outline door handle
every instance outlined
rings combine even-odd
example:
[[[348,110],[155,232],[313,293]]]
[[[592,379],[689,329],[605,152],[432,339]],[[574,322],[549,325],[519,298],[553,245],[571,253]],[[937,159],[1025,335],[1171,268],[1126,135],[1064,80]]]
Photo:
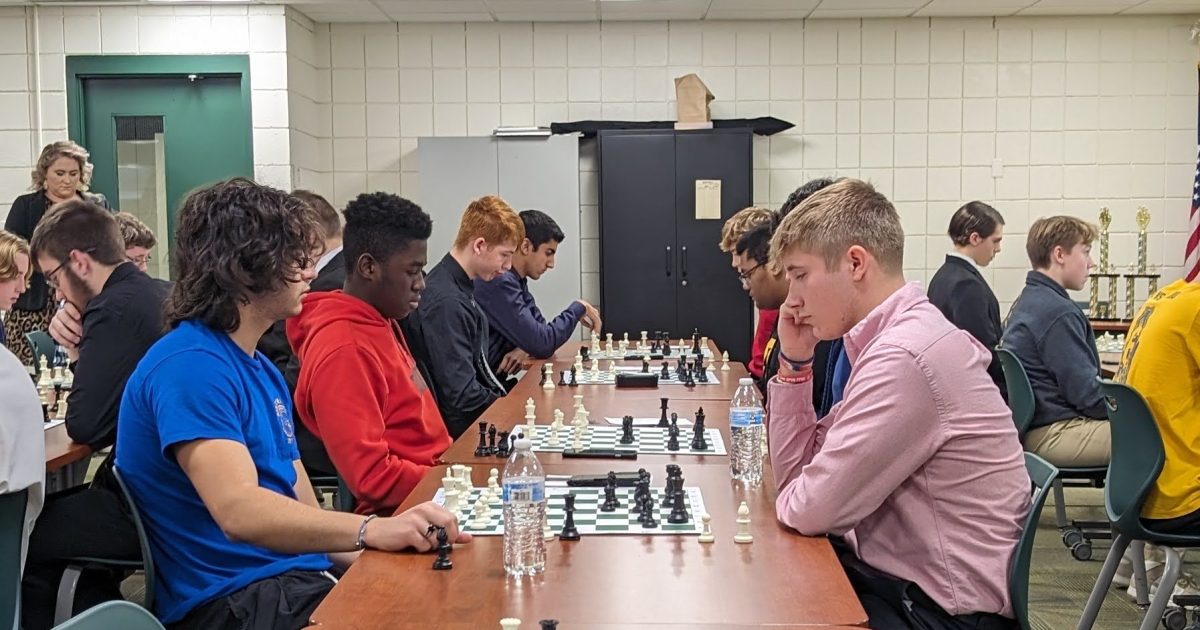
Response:
[[[667,277],[670,277],[672,274],[672,262],[671,246],[665,246],[665,272]]]
[[[688,273],[687,268],[687,247],[682,245],[681,250],[681,276],[686,279]]]

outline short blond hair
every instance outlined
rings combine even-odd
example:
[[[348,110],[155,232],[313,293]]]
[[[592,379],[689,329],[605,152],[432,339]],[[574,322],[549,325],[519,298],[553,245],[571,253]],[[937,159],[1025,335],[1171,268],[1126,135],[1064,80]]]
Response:
[[[738,242],[745,233],[760,225],[768,223],[772,220],[772,211],[759,207],[748,207],[739,211],[729,218],[724,224],[721,231],[721,239],[719,243],[720,251],[728,253],[734,251]]]
[[[156,238],[152,230],[136,216],[127,212],[119,212],[114,215],[121,233],[125,248],[142,247],[146,249],[153,249],[157,243]]]
[[[1098,230],[1096,226],[1075,217],[1059,215],[1037,219],[1030,227],[1026,242],[1027,254],[1031,264],[1036,269],[1045,269],[1050,267],[1050,259],[1055,246],[1069,250],[1080,244],[1089,244],[1097,238]]]
[[[16,234],[0,229],[0,283],[12,280],[20,274],[16,262],[16,256],[23,253],[27,258],[31,258],[31,251],[28,242]],[[27,271],[26,282],[27,287],[33,273]],[[32,260],[28,263],[32,266]]]
[[[46,175],[51,165],[61,157],[67,157],[73,159],[78,165],[80,169],[80,179],[77,187],[79,191],[87,191],[92,177],[93,167],[89,160],[90,156],[89,152],[80,145],[68,140],[54,142],[45,146],[42,151],[31,174],[32,183],[30,189],[35,191],[43,189],[46,179]]]
[[[851,246],[859,246],[871,253],[885,273],[900,273],[903,267],[904,234],[897,211],[889,200],[866,182],[854,179],[842,179],[815,193],[784,218],[772,239],[770,257],[773,269],[781,268],[780,258],[794,248],[820,255],[829,269],[833,269]]]

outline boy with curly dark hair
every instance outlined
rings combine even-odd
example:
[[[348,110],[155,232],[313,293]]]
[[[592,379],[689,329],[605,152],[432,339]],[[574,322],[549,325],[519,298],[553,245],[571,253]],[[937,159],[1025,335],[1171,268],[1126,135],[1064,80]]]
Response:
[[[346,206],[343,248],[348,274],[342,291],[308,294],[303,300],[303,312],[287,322],[288,338],[302,365],[294,399],[302,422],[323,442],[332,462],[357,500],[356,512],[391,514],[452,442],[435,401],[397,324],[416,309],[425,286],[423,270],[427,262],[427,241],[433,227],[430,217],[411,201],[385,192],[361,194]]]

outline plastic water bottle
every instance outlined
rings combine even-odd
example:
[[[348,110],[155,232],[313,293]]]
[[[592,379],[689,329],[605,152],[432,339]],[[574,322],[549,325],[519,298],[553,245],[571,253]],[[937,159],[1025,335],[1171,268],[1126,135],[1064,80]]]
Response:
[[[764,429],[764,409],[762,400],[751,378],[742,378],[730,404],[730,431],[732,446],[730,456],[732,478],[749,483],[758,483],[762,477]]]
[[[543,538],[543,524],[546,514],[545,474],[537,458],[532,451],[532,440],[522,438],[515,441],[515,449],[506,463],[502,477],[503,523],[504,529],[504,565],[506,573],[511,576],[534,575],[543,572],[545,565],[545,542]]]

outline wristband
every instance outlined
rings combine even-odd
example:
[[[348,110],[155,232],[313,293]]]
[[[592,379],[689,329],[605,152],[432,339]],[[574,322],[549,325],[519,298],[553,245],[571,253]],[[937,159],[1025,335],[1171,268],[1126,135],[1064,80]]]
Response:
[[[365,537],[366,528],[368,523],[377,517],[377,515],[373,514],[367,516],[363,521],[359,529],[356,541],[356,550],[362,550],[366,548]]]
[[[781,383],[788,384],[802,384],[811,381],[813,377],[811,370],[806,370],[797,376],[790,376],[776,375],[775,380]]]
[[[807,359],[798,361],[787,357],[780,349],[779,356],[780,360],[788,366],[792,371],[800,371],[804,368],[812,365],[815,359],[815,354]]]

